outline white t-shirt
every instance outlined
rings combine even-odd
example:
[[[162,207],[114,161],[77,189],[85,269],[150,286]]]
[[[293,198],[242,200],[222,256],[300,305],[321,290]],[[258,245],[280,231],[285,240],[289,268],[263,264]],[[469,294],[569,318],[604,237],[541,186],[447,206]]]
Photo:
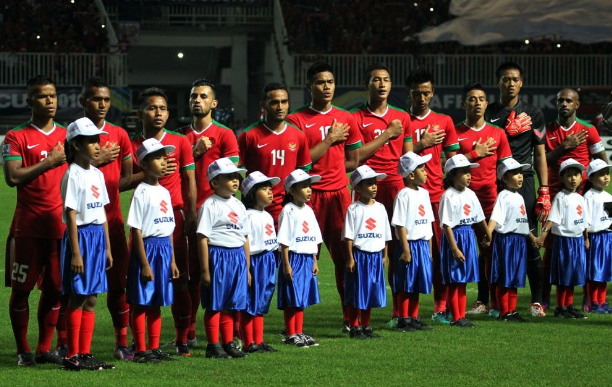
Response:
[[[154,186],[144,183],[140,183],[134,191],[129,210],[127,222],[128,226],[140,230],[143,238],[152,237],[164,237],[171,236],[175,228],[175,223],[174,214],[169,191],[161,185]]]
[[[392,239],[390,226],[387,214],[384,206],[380,203],[375,201],[372,205],[367,205],[359,201],[354,201],[348,208],[346,214],[342,240],[349,239],[353,241],[353,245],[361,251],[370,252],[380,252],[385,248],[386,242]]]
[[[502,190],[497,196],[490,219],[495,221],[496,223],[495,231],[502,234],[513,233],[521,234],[525,235],[529,234],[529,225],[524,201],[523,197],[519,193],[506,190]]]
[[[612,219],[604,210],[604,202],[612,202],[612,195],[605,191],[598,191],[594,189],[591,189],[584,194],[584,198],[586,205],[585,219],[589,225],[589,232],[596,233],[608,229],[612,223]]]
[[[234,248],[243,246],[250,231],[246,225],[247,211],[243,204],[233,196],[227,199],[214,194],[204,202],[199,211],[197,233],[204,235],[208,238],[208,244],[221,247]]]
[[[394,207],[393,216],[391,222],[393,226],[402,226],[406,228],[407,236],[407,240],[429,240],[433,235],[432,224],[435,220],[428,191],[420,187],[416,190],[406,187],[398,193],[394,202]],[[399,240],[399,236],[396,229],[396,236]]]
[[[92,224],[103,224],[106,220],[106,214],[104,206],[109,203],[109,199],[106,187],[103,173],[98,169],[92,166],[87,170],[82,168],[75,163],[71,163],[62,179],[61,184],[61,194],[63,201],[62,221],[66,225],[66,209],[72,209],[76,211],[76,222],[77,226]]]
[[[587,210],[587,206],[583,197],[577,193],[572,193],[564,189],[555,196],[553,201],[551,211],[547,220],[553,222],[551,232],[555,235],[570,237],[578,237],[582,235],[584,230],[590,226],[585,218]]]
[[[277,237],[272,216],[267,212],[254,209],[248,209],[246,222],[248,229],[250,229],[249,239],[250,247],[250,254],[253,255],[266,251],[276,250],[278,246]]]
[[[288,203],[283,208],[279,216],[278,243],[283,245],[288,246],[289,250],[299,254],[318,254],[318,246],[322,241],[322,235],[313,210],[307,204],[300,208],[292,203]]]
[[[442,228],[445,224],[452,228],[463,225],[471,225],[486,220],[481,206],[475,193],[467,187],[461,192],[451,187],[444,192],[441,198],[439,211],[440,225]]]

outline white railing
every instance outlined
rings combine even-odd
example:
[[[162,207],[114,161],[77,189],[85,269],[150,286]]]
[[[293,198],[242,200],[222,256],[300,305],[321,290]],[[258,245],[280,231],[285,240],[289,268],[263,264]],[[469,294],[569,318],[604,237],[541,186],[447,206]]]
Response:
[[[370,64],[380,62],[387,64],[396,85],[403,85],[409,72],[418,66],[426,67],[433,73],[435,86],[442,87],[462,86],[470,82],[480,82],[485,86],[495,86],[495,68],[504,61],[513,61],[524,67],[525,85],[532,87],[563,87],[612,86],[612,55],[447,55],[441,54],[416,56],[408,55],[321,55],[315,56],[293,55],[293,78],[289,80],[290,87],[303,87],[306,82],[306,71],[315,59],[322,59],[329,63],[334,70],[337,86],[361,87],[364,69]]]
[[[109,85],[118,86],[127,86],[127,54],[66,54],[44,53],[0,53],[0,86],[22,86],[33,76],[41,74],[51,77],[57,85],[66,86],[80,86],[89,78],[93,76],[99,76],[105,79]]]

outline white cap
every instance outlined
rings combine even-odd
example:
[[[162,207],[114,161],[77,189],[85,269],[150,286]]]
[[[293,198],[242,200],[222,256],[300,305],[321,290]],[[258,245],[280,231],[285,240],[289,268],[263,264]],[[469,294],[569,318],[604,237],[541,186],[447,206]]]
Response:
[[[470,163],[468,159],[462,154],[456,154],[456,155],[447,160],[444,169],[445,173],[447,173],[454,169],[466,167],[475,168],[481,165],[477,163]]]
[[[167,154],[175,150],[175,146],[171,145],[164,145],[160,143],[157,139],[153,138],[149,138],[144,141],[138,148],[136,152],[136,160],[139,165],[143,159],[148,155],[163,149]]]
[[[321,180],[321,176],[317,175],[309,175],[304,170],[296,169],[287,176],[284,183],[284,188],[287,193],[293,185],[310,179],[311,184],[318,181]]]
[[[97,128],[97,127],[88,117],[83,117],[73,122],[68,126],[66,138],[68,142],[80,135],[87,136],[91,136],[103,134],[108,134],[108,133]]]
[[[521,169],[521,171],[525,171],[531,168],[531,164],[521,164],[513,158],[506,158],[499,163],[497,167],[497,179],[501,179],[506,172],[518,169]]]
[[[580,170],[580,171],[584,171],[584,165],[572,158],[569,158],[561,163],[559,169],[559,175],[564,170],[570,167],[576,168]]]
[[[366,165],[362,165],[352,172],[350,180],[351,184],[353,187],[360,183],[363,180],[374,178],[378,180],[386,179],[387,175],[383,173],[377,173],[370,167]]]
[[[587,179],[590,175],[603,169],[606,168],[610,169],[612,166],[604,162],[603,160],[599,159],[593,159],[589,164],[589,165],[586,170],[587,175]]]
[[[398,166],[398,172],[402,177],[406,177],[412,172],[419,166],[431,160],[432,156],[433,155],[429,154],[424,156],[420,156],[415,153],[411,151],[401,156]]]
[[[211,163],[208,167],[207,173],[207,177],[208,181],[210,181],[219,175],[222,174],[241,173],[246,172],[246,169],[236,167],[234,163],[228,158],[220,158]]]
[[[243,195],[247,195],[255,185],[266,182],[270,182],[272,186],[276,185],[280,182],[280,178],[276,177],[268,177],[259,171],[254,171],[246,177],[246,179],[242,182],[241,187],[241,191]]]

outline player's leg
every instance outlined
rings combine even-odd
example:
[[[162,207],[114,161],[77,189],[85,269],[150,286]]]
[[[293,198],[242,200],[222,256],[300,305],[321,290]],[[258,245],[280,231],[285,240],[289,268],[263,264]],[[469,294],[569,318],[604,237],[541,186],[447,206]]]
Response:
[[[442,279],[440,250],[440,246],[442,238],[442,229],[440,226],[439,213],[439,202],[437,203],[432,203],[432,209],[434,214],[434,218],[432,244],[432,276],[434,307],[434,312],[432,316],[433,321],[449,325],[450,321],[447,314],[447,307],[448,287],[443,283]]]
[[[478,257],[479,263],[479,273],[480,279],[478,283],[478,297],[476,302],[468,313],[469,314],[483,314],[487,312],[487,306],[490,300],[490,312],[494,318],[499,314],[496,303],[495,290],[496,284],[490,283],[492,251],[490,247],[479,246],[479,253]],[[478,241],[482,240],[484,233],[480,228],[475,228],[474,231]]]
[[[537,317],[544,317],[545,313],[542,305],[543,269],[542,260],[540,254],[540,250],[527,240],[527,277],[529,282],[531,293],[531,301],[529,311],[532,316]],[[535,213],[535,207],[536,197],[534,177],[525,173],[522,187],[518,192],[524,199],[530,229],[535,236],[539,236],[538,229],[538,222]]]
[[[173,280],[173,285],[174,301],[171,307],[175,329],[175,345],[186,345],[188,332],[191,320],[191,312],[192,305],[188,286],[189,272],[189,255],[186,235],[184,233],[184,218],[182,210],[174,209],[175,228],[173,235],[175,258],[176,265],[179,270],[179,277]]]
[[[188,287],[191,300],[191,316],[187,338],[187,344],[189,348],[193,348],[197,347],[196,331],[197,319],[197,314],[200,303],[200,265],[198,253],[197,237],[195,233],[188,236],[189,268],[189,274]]]

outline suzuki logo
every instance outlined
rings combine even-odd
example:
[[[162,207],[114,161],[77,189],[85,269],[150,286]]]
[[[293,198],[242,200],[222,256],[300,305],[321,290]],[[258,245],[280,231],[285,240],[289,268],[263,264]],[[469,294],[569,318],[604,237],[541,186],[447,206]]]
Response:
[[[302,230],[304,233],[308,233],[309,230],[308,225],[308,224],[305,220],[302,224]]]
[[[168,203],[164,200],[163,199],[160,203],[160,210],[165,214],[167,213],[168,209]]]
[[[233,212],[231,212],[228,214],[228,218],[232,223],[237,224],[237,223],[239,219],[237,214]]]
[[[418,211],[419,214],[422,218],[425,214],[425,210],[424,205],[421,204],[420,206],[419,204]]]
[[[99,190],[99,188],[93,185],[91,187],[92,192],[92,196],[97,199],[100,195]]]
[[[365,221],[366,226],[364,227],[369,230],[372,230],[376,228],[376,220],[372,218],[370,218]]]
[[[273,226],[271,224],[267,224],[265,227],[265,231],[266,235],[270,236],[273,232]]]
[[[520,208],[520,212],[522,216],[523,214],[523,217],[526,213],[524,205],[521,205]]]
[[[579,205],[576,207],[577,213],[580,217],[581,216],[583,212],[582,209],[583,208]]]
[[[463,211],[466,216],[470,216],[469,215],[471,211],[471,207],[467,204],[466,203],[463,207]]]

